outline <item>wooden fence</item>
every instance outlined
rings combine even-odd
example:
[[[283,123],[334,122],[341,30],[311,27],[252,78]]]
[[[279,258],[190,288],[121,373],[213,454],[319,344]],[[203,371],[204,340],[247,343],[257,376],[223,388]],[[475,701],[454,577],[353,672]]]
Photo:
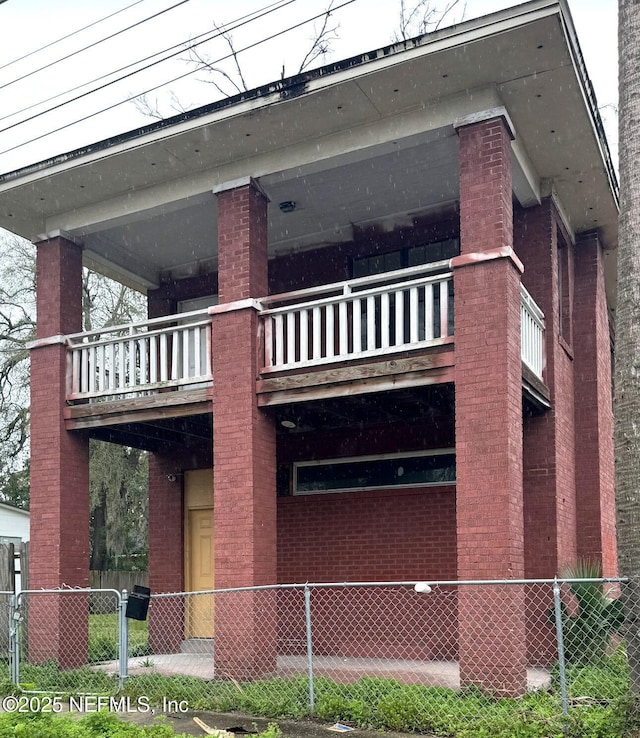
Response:
[[[113,589],[121,591],[125,588],[128,592],[132,591],[134,585],[148,586],[148,572],[119,571],[91,571],[89,587],[93,589]]]

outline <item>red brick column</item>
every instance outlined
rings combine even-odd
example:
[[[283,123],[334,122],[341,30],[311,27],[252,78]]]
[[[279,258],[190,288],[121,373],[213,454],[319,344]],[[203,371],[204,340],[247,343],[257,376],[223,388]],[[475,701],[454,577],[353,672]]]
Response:
[[[227,311],[228,303],[267,295],[267,201],[254,184],[250,182],[234,189],[220,192],[218,196],[219,293],[220,306],[213,316],[212,340],[213,388],[215,585],[216,589],[276,583],[276,523],[275,430],[272,422],[257,406],[255,383],[260,367],[258,317],[255,307],[247,306]],[[216,667],[221,674],[243,679],[271,672],[275,667],[275,616],[269,594],[261,593],[254,595],[221,595],[216,598],[215,625],[215,649]]]
[[[176,474],[176,461],[154,454],[149,455],[149,511],[148,518],[149,566],[149,584],[152,594],[178,592],[184,591],[184,529],[182,483],[183,476]],[[179,652],[184,636],[184,609],[182,597],[152,599],[149,612],[149,635],[150,645],[154,653],[166,653]]]
[[[518,213],[514,228],[517,252],[525,264],[524,283],[545,316],[545,357],[544,381],[550,392],[551,407],[547,412],[526,418],[524,426],[524,483],[525,505],[525,574],[532,578],[548,578],[558,575],[566,565],[576,563],[576,509],[574,423],[574,359],[570,336],[560,337],[559,285],[558,280],[558,217],[551,199],[546,199],[540,206]]]
[[[520,335],[520,283],[521,265],[512,252],[511,133],[505,117],[495,117],[459,127],[461,256],[454,259],[456,371],[455,375],[457,480],[456,492],[458,577],[462,580],[523,578],[524,571],[524,545],[522,475],[522,388]],[[524,595],[522,587],[462,587],[459,593],[460,676],[462,685],[476,684],[499,694],[520,694],[526,690],[526,661]]]
[[[578,557],[601,561],[604,576],[617,576],[617,564],[615,514],[614,465],[610,338],[604,279],[603,254],[596,233],[581,237],[576,247],[574,303],[574,344],[576,383],[575,409],[576,417],[576,488],[580,503],[577,509]]]
[[[88,586],[89,564],[89,504],[88,439],[80,434],[67,432],[63,420],[66,392],[67,363],[65,346],[58,336],[80,331],[82,327],[82,261],[81,248],[61,237],[37,243],[36,272],[37,302],[36,339],[50,339],[33,348],[31,355],[31,454],[30,487],[31,537],[29,571],[31,589]],[[29,656],[34,662],[54,658],[64,667],[87,663],[87,611],[69,597],[37,596],[29,612]]]

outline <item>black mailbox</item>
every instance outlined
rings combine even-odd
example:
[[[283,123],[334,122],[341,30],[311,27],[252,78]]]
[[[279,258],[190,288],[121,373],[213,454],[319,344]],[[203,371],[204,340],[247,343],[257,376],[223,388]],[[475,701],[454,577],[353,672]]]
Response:
[[[126,610],[125,614],[127,618],[143,621],[147,619],[148,610],[150,598],[150,589],[139,585],[134,585],[133,590],[128,596]]]

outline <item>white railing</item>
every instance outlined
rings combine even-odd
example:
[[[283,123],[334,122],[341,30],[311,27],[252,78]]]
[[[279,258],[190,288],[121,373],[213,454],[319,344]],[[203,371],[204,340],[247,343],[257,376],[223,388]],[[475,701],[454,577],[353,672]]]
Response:
[[[278,371],[377,356],[444,343],[453,333],[453,282],[448,260],[267,298],[262,304],[279,305],[262,311],[265,341],[265,371]]]
[[[129,397],[168,387],[180,387],[210,381],[212,377],[211,366],[211,320],[206,309],[192,312],[67,336],[68,344],[68,400],[91,399],[118,396]]]
[[[523,362],[538,378],[542,379],[544,366],[544,334],[545,326],[544,315],[527,290],[521,284],[521,354]]]

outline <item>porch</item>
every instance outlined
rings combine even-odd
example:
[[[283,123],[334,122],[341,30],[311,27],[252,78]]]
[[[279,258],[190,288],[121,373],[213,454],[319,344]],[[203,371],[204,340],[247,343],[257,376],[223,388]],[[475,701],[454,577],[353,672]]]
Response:
[[[261,406],[276,405],[453,381],[455,327],[451,259],[270,296],[251,302],[259,314],[258,346],[260,370],[256,388]],[[65,336],[67,348],[67,407],[65,413],[67,429],[88,429],[104,425],[202,415],[211,412],[212,360],[212,318],[215,313],[246,308],[246,304],[233,303],[139,322]],[[544,400],[544,315],[523,285],[521,289],[520,327],[523,386],[531,393],[532,386]],[[480,319],[477,331],[484,330]]]

